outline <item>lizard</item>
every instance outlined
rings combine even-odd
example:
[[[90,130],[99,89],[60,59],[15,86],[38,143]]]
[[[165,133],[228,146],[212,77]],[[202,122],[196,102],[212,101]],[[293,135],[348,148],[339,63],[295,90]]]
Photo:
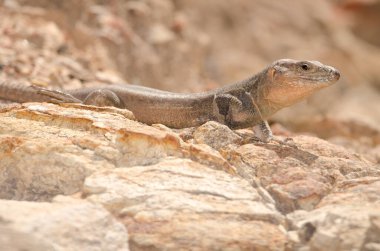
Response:
[[[148,124],[162,124],[172,128],[178,128],[195,127],[212,120],[226,125],[232,129],[238,129],[252,127],[257,138],[265,143],[275,139],[267,121],[269,117],[282,108],[287,107],[307,98],[318,90],[330,86],[339,80],[340,72],[332,66],[325,65],[317,61],[281,59],[274,62],[260,72],[242,81],[212,90],[198,93],[176,93],[135,85],[110,85],[62,91],[51,90],[40,87],[21,86],[6,82],[0,83],[0,98],[17,102],[81,103],[89,105],[102,106],[114,106],[132,111],[138,121]]]

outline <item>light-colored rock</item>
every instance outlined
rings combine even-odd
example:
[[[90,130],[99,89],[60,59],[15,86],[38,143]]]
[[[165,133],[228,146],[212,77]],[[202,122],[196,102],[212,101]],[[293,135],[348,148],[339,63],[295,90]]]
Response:
[[[40,250],[94,250],[125,251],[129,250],[128,245],[128,234],[124,226],[118,222],[102,207],[89,202],[70,199],[62,197],[58,197],[53,203],[39,202],[28,202],[0,200],[0,232],[5,232],[5,235],[0,235],[0,242],[10,246],[11,249],[7,249],[2,246],[2,250],[31,250],[35,251]]]
[[[11,199],[48,200],[57,194],[72,194],[80,191],[83,198],[102,205],[125,225],[130,234],[124,241],[134,249],[144,249],[151,248],[173,250],[191,247],[202,249],[243,249],[282,250],[286,247],[296,249],[325,250],[327,243],[338,250],[362,245],[367,250],[377,249],[376,237],[377,232],[378,188],[380,173],[379,166],[357,154],[317,138],[306,136],[293,136],[293,146],[270,143],[243,144],[244,140],[236,143],[227,144],[217,150],[205,144],[186,143],[173,131],[161,126],[150,127],[129,119],[131,113],[112,108],[100,108],[77,105],[62,105],[28,103],[5,108],[0,112],[1,168],[1,196]],[[32,247],[36,237],[17,225],[5,225],[10,232],[1,240],[8,245],[12,235],[21,236]],[[346,233],[358,236],[355,240],[341,242],[337,236],[345,232],[350,224],[358,227]],[[58,202],[29,204],[28,205],[42,205],[55,215],[59,211]],[[196,138],[211,139],[210,130],[198,130]],[[289,231],[281,213],[291,213],[288,218]],[[79,206],[86,202],[77,200],[70,205]],[[47,248],[55,244],[47,242],[39,244]],[[243,137],[249,138],[251,133],[244,130]],[[18,202],[4,201],[4,205],[13,204]],[[361,191],[365,191],[365,196],[357,196]],[[63,229],[71,229],[59,222]],[[84,209],[89,215],[92,209]],[[55,220],[45,217],[49,223]]]
[[[224,154],[227,159],[235,166],[239,174],[246,169],[245,174],[250,174],[259,179],[263,185],[277,202],[277,208],[281,211],[287,213],[297,209],[312,210],[319,201],[330,192],[337,181],[368,176],[380,176],[380,170],[373,165],[373,163],[361,158],[361,156],[350,152],[341,147],[329,143],[320,139],[304,136],[298,136],[293,138],[294,143],[296,147],[292,147],[273,144],[261,145],[247,144],[233,149],[229,152]],[[242,176],[249,179],[249,176]]]
[[[57,194],[71,194],[80,190],[84,178],[95,170],[112,168],[122,165],[131,165],[135,163],[154,162],[156,157],[167,156],[160,149],[160,144],[174,144],[177,148],[179,144],[175,138],[157,130],[145,133],[146,137],[141,134],[141,125],[137,122],[126,119],[122,114],[116,112],[110,113],[108,109],[102,112],[83,109],[65,108],[50,104],[35,104],[32,103],[5,111],[0,115],[0,139],[1,143],[0,152],[0,174],[1,198],[31,200],[48,199]],[[123,130],[127,126],[130,130]],[[171,147],[166,148],[169,152]]]
[[[42,251],[40,250],[49,251],[53,251],[54,249],[52,245],[50,245],[45,241],[33,235],[12,229],[11,227],[3,226],[3,223],[0,223],[0,245],[2,250],[13,251]]]
[[[30,103],[3,109],[0,113],[0,188],[0,197],[4,199],[33,200],[47,200],[58,194],[71,194],[80,191],[84,178],[96,170],[137,165],[144,165],[156,163],[167,156],[177,156],[194,159],[216,169],[225,170],[231,173],[235,172],[233,167],[214,150],[199,146],[183,143],[177,135],[169,131],[164,131],[149,127],[138,122],[130,120],[130,113],[114,108],[99,108],[74,105],[59,106],[51,104]]]
[[[131,248],[140,250],[144,249],[173,250],[184,249],[207,250],[234,249],[283,250],[286,240],[283,230],[283,218],[265,198],[245,180],[225,173],[221,171],[216,171],[189,160],[173,159],[168,159],[153,166],[139,166],[105,171],[95,173],[86,179],[84,189],[85,197],[91,201],[102,204],[109,210],[118,215],[121,221],[127,226],[130,237]]]
[[[312,250],[318,251],[327,250],[331,251],[350,250],[376,250],[380,243],[379,235],[380,201],[379,191],[380,187],[380,178],[370,178],[367,177],[355,180],[345,181],[338,184],[337,188],[320,202],[315,210],[309,212],[301,211],[296,211],[288,215],[291,228],[296,230],[300,236],[300,240],[303,245],[297,245],[307,247],[307,249],[294,249],[297,250]],[[297,247],[296,243],[293,247]]]
[[[217,150],[221,149],[221,148],[230,144],[235,144],[241,142],[242,138],[229,128],[226,126],[214,121],[210,121],[200,126],[195,130],[193,135],[195,143],[202,144],[206,144]]]
[[[237,170],[230,163],[225,160],[219,152],[212,148],[207,145],[201,144],[190,144],[186,145],[183,145],[183,157],[188,158],[208,166],[210,168],[218,170],[222,170],[228,173],[232,174],[236,174]]]

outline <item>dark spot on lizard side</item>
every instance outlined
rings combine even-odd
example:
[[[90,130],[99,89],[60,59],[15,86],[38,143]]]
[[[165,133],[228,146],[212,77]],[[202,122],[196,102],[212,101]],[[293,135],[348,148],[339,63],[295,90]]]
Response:
[[[219,114],[224,117],[224,123],[231,128],[240,128],[247,127],[252,125],[252,121],[246,118],[254,116],[255,106],[253,103],[251,95],[242,88],[238,88],[226,92],[217,94],[215,97],[215,102],[217,106]]]
[[[215,99],[216,105],[217,103],[218,110],[220,115],[227,116],[229,108],[229,103],[227,99],[222,96],[217,96]]]

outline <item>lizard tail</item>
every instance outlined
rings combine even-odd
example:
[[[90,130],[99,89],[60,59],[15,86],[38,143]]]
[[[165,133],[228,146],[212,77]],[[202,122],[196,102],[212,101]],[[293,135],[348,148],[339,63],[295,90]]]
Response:
[[[29,85],[23,84],[19,82],[7,81],[3,81],[1,82],[0,83],[0,99],[22,103],[23,102],[45,102],[49,100],[49,97],[39,94]]]

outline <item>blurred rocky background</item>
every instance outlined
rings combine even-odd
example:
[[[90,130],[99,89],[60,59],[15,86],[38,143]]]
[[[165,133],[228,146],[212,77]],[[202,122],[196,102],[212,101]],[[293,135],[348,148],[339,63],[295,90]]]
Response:
[[[379,235],[379,215],[374,215],[378,207],[379,168],[380,158],[380,0],[321,0],[317,1],[297,0],[190,0],[65,0],[0,0],[0,80],[14,80],[65,89],[123,82],[179,92],[195,92],[207,90],[244,79],[261,70],[274,60],[282,58],[317,60],[340,69],[342,78],[338,83],[316,94],[306,101],[281,111],[272,118],[274,133],[286,135],[306,134],[316,136],[330,142],[309,144],[304,138],[296,139],[303,149],[319,156],[318,175],[306,171],[314,156],[261,147],[218,150],[229,163],[235,166],[243,177],[259,177],[262,184],[274,199],[268,199],[265,191],[254,200],[276,202],[276,211],[272,208],[263,210],[263,214],[253,216],[256,230],[245,229],[251,236],[270,236],[263,245],[260,238],[255,241],[257,250],[295,250],[380,250]],[[2,198],[24,200],[49,200],[52,194],[70,194],[81,190],[82,185],[79,181],[69,189],[54,185],[51,194],[29,195],[12,194],[14,186],[3,188]],[[127,217],[135,209],[121,210],[119,202],[99,196],[95,201],[101,201],[111,213],[123,215],[121,219],[131,232],[150,231]],[[159,246],[155,241],[166,235],[144,241],[146,236],[133,234],[132,249],[154,247],[158,249],[175,250],[175,246]],[[105,212],[82,201],[83,207],[98,212],[100,218],[95,223],[104,228],[101,218],[106,215],[112,229],[122,228]],[[99,191],[91,185],[97,177],[86,180],[85,196],[94,196],[101,190],[111,189],[98,180]],[[230,223],[240,229],[240,224],[228,222],[224,233],[214,238],[223,248],[232,236],[228,234]],[[47,207],[65,212],[81,205],[61,205],[62,198]],[[3,137],[6,153],[20,144]],[[284,156],[297,156],[303,161],[281,164]],[[285,220],[277,213],[287,214],[297,209],[314,210],[310,212],[294,212]],[[86,166],[81,174],[81,181],[96,169]],[[362,203],[369,203],[364,219],[357,206]],[[8,209],[20,206],[7,204],[0,214],[0,224]],[[280,228],[258,231],[264,227],[260,224],[278,224]],[[279,166],[300,168],[287,173],[275,169]],[[175,164],[169,161],[162,166],[169,174]],[[108,246],[103,250],[125,250],[122,242],[119,246]],[[118,237],[119,242],[128,236],[123,228]],[[355,223],[359,232],[345,232]],[[159,220],[169,216],[139,216]],[[125,175],[120,171],[112,177],[117,180]],[[195,143],[205,143],[202,132]],[[190,164],[179,162],[189,169],[199,170]],[[252,197],[255,192],[248,189],[245,199]],[[247,189],[245,184],[236,189],[239,193]],[[169,242],[178,243],[173,232]],[[127,165],[147,164],[140,160]],[[254,167],[254,174],[242,170]],[[37,211],[41,205],[27,205]],[[9,120],[2,121],[5,131]],[[351,234],[361,237],[360,241],[352,238]],[[242,209],[243,218],[250,214]],[[86,149],[93,145],[82,142]],[[215,130],[206,126],[205,132]],[[192,214],[189,223],[197,218]],[[140,175],[137,168],[132,175]],[[25,187],[24,180],[17,187]],[[139,199],[129,198],[134,204]],[[246,243],[239,248],[250,248]],[[25,153],[36,150],[26,148]],[[20,175],[15,173],[12,182]],[[16,111],[17,116],[27,116]],[[0,242],[12,240],[12,236]],[[367,197],[360,195],[365,190]],[[30,243],[39,243],[33,238]],[[334,212],[327,217],[328,210]],[[271,223],[260,223],[264,219]],[[214,144],[205,142],[215,148]],[[97,238],[103,234],[96,233]]]

